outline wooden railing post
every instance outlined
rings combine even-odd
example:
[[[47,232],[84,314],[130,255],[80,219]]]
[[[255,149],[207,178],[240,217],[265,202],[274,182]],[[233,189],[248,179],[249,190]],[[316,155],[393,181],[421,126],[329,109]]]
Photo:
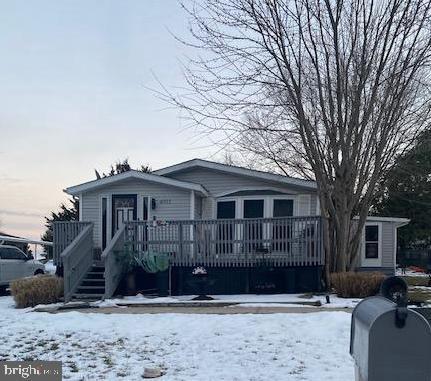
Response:
[[[179,249],[179,262],[182,266],[184,264],[183,261],[184,256],[183,255],[183,226],[181,222],[178,225],[178,231],[179,245],[178,243]]]
[[[103,252],[102,257],[105,267],[105,293],[104,298],[108,298],[112,297],[125,271],[125,269],[121,266],[125,265],[116,259],[119,252],[125,250],[125,246],[131,243],[130,237],[125,233],[130,230],[126,227],[130,223],[125,223],[116,233]]]

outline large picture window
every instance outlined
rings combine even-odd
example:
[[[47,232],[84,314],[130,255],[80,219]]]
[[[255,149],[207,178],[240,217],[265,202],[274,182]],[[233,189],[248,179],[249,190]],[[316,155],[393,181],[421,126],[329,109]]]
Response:
[[[274,199],[273,210],[273,217],[288,217],[293,216],[293,200],[291,199]]]
[[[379,226],[377,225],[366,225],[365,228],[365,258],[368,259],[375,259],[379,258]]]

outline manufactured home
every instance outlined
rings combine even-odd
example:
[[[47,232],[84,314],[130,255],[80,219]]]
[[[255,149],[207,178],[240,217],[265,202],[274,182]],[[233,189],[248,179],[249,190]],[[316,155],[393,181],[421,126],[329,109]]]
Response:
[[[194,159],[148,173],[133,170],[109,177],[105,177],[67,188],[65,193],[80,199],[79,221],[56,223],[54,227],[54,262],[63,269],[66,299],[83,295],[98,297],[110,297],[115,293],[127,270],[123,255],[133,256],[140,252],[162,253],[169,258],[168,287],[171,294],[194,294],[193,269],[200,265],[208,271],[208,294],[278,292],[298,292],[315,291],[321,289],[321,276],[324,263],[323,226],[315,182],[198,159]],[[376,270],[392,274],[395,268],[397,228],[409,222],[405,219],[371,217],[367,220],[357,267],[359,271]]]

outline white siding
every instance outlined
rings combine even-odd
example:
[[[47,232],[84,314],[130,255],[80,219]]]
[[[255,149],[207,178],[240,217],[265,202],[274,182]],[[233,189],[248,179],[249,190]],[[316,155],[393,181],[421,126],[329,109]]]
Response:
[[[314,215],[313,216],[321,214],[319,209],[318,211],[319,203],[317,194],[311,194],[310,197],[310,215]]]
[[[382,226],[382,267],[395,267],[395,249],[396,251],[395,242],[395,235],[396,227],[394,223],[388,222],[383,222],[381,226]]]
[[[235,175],[228,173],[205,168],[194,168],[184,171],[167,175],[169,177],[184,181],[200,184],[206,188],[214,197],[222,193],[231,192],[248,189],[253,189],[265,187],[269,187],[278,188],[288,193],[293,194],[301,193],[300,189],[296,187],[290,187],[276,182],[272,182],[250,177]]]
[[[202,219],[210,219],[214,218],[215,204],[217,197],[231,193],[246,190],[273,190],[290,195],[297,196],[295,210],[297,215],[307,216],[321,213],[316,213],[317,203],[317,196],[309,190],[305,191],[298,187],[278,183],[245,176],[237,175],[206,168],[192,168],[183,171],[166,175],[169,177],[179,180],[200,184],[211,193],[211,196],[204,199],[202,207]]]
[[[213,197],[207,197],[203,199],[202,206],[202,219],[212,219],[216,217],[216,216],[212,215],[214,214],[215,206],[215,201]]]
[[[382,236],[380,237],[381,243],[380,249],[381,261],[381,266],[377,267],[372,267],[366,266],[362,263],[363,259],[363,252],[365,243],[364,240],[364,234],[362,238],[361,251],[358,257],[358,262],[361,262],[360,270],[375,271],[380,271],[382,270],[386,273],[392,273],[395,267],[396,263],[396,231],[397,227],[396,223],[387,221],[375,221],[371,217],[367,219],[367,223],[372,224],[376,224],[380,227],[379,234]]]
[[[91,192],[83,193],[80,201],[82,206],[82,221],[89,221],[94,223],[94,238],[96,247],[101,247],[101,196],[108,196],[108,205],[110,205],[110,200],[113,194],[138,194],[138,219],[142,219],[139,206],[143,202],[139,199],[144,196],[149,196],[156,199],[156,210],[149,210],[150,218],[156,217],[156,219],[169,220],[190,219],[190,191],[170,186],[133,179],[124,181],[120,184],[112,185]],[[108,209],[108,221],[112,212]],[[160,203],[161,200],[165,200],[165,202]],[[110,236],[108,233],[108,241]]]
[[[198,220],[202,219],[202,197],[196,196],[195,199],[195,210],[194,217],[197,221]]]
[[[298,195],[297,200],[297,215],[302,216],[310,216],[311,200],[311,199],[310,195]]]

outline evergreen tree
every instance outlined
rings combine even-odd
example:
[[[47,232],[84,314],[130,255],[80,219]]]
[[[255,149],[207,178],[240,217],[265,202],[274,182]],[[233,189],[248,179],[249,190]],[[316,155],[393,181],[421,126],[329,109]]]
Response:
[[[399,157],[396,164],[390,173],[385,183],[383,195],[374,208],[375,213],[380,216],[392,216],[409,218],[411,221],[408,225],[399,230],[399,243],[402,248],[418,246],[427,247],[431,247],[431,130],[426,130],[420,134],[414,147],[405,154]]]

